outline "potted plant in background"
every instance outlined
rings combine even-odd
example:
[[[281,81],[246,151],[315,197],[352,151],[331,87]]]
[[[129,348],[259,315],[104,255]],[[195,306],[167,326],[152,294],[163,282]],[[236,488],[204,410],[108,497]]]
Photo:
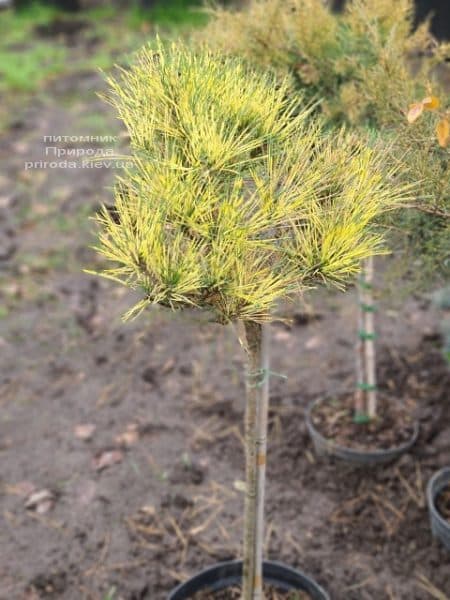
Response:
[[[373,256],[363,261],[362,272],[357,283],[358,313],[358,341],[356,353],[356,390],[354,394],[347,394],[341,397],[321,398],[312,402],[308,408],[306,418],[307,427],[317,453],[321,455],[327,454],[357,465],[375,465],[392,461],[408,450],[416,441],[419,431],[418,422],[413,420],[408,407],[380,393],[377,387],[375,342],[376,338],[375,317],[376,306],[373,295]]]
[[[142,299],[125,315],[132,318],[154,303],[175,310],[194,308],[210,312],[211,319],[224,325],[238,322],[247,359],[245,435],[246,449],[246,486],[243,560],[217,565],[187,582],[170,594],[172,600],[211,598],[220,590],[228,590],[231,599],[231,587],[242,584],[242,600],[262,600],[266,585],[267,600],[271,597],[268,585],[279,589],[278,597],[323,599],[329,597],[318,585],[299,572],[279,564],[262,561],[270,341],[267,323],[275,318],[273,311],[277,303],[316,283],[332,283],[340,286],[358,271],[361,260],[383,251],[383,238],[370,224],[381,212],[404,200],[407,190],[387,183],[393,174],[385,170],[383,155],[343,132],[326,135],[290,91],[290,79],[276,83],[271,75],[254,72],[238,58],[227,58],[203,48],[194,53],[181,44],[166,49],[160,44],[158,50],[142,49],[134,65],[109,82],[112,90],[108,100],[115,106],[130,135],[133,164],[117,181],[114,210],[104,208],[98,218],[100,226],[98,252],[114,264],[100,274],[142,292]]]
[[[427,500],[432,532],[450,551],[450,467],[443,467],[430,480],[427,487]],[[432,139],[430,134],[425,138],[428,152],[436,152],[444,158],[444,153],[450,144],[450,109],[442,110],[440,99],[436,98],[431,103],[429,97],[424,100],[411,104],[408,113],[408,121],[412,124],[427,118],[429,129],[434,125],[437,141],[437,145]],[[441,325],[444,345],[443,352],[445,358],[450,364],[450,319],[448,315],[450,308],[450,287],[446,286],[435,294],[435,303],[447,316],[442,320]],[[443,183],[442,193],[448,194],[450,185],[447,178]],[[450,214],[447,214],[447,221],[450,221]],[[447,233],[449,233],[450,225],[447,226]],[[447,157],[447,170],[449,161]]]
[[[431,528],[434,536],[441,540],[445,547],[450,550],[450,465],[436,472],[429,482],[427,488],[427,499]],[[450,285],[445,288],[441,289],[435,297],[435,302],[438,307],[447,314],[442,323],[442,329],[444,345],[443,353],[450,366],[450,317],[448,316],[450,311]]]
[[[334,14],[322,0],[252,0],[242,12],[219,7],[213,10],[211,22],[201,35],[212,46],[242,57],[259,68],[273,70],[282,76],[287,72],[292,74],[296,88],[309,99],[320,98],[318,105],[330,126],[346,123],[356,130],[380,137],[386,142],[386,161],[394,165],[402,156],[404,165],[399,165],[398,175],[406,181],[420,181],[414,201],[395,213],[389,224],[400,225],[404,233],[394,237],[405,265],[410,263],[404,259],[405,250],[422,263],[414,270],[424,282],[423,272],[434,272],[437,266],[444,268],[448,251],[450,179],[449,161],[445,159],[444,145],[449,135],[447,120],[442,116],[436,130],[441,147],[437,149],[428,116],[419,127],[412,128],[405,117],[408,105],[417,94],[422,93],[424,100],[411,106],[408,115],[419,115],[436,109],[439,103],[427,81],[435,78],[436,67],[449,53],[449,44],[439,44],[431,37],[427,22],[414,31],[414,5],[412,0],[402,0],[393,4],[387,1],[348,0],[342,13]],[[407,406],[377,391],[375,339],[374,266],[373,256],[362,263],[362,274],[358,286],[358,341],[356,350],[357,380],[356,392],[330,402],[317,401],[309,408],[308,427],[317,448],[346,460],[363,464],[385,462],[397,457],[413,444],[418,434],[418,425]],[[428,48],[429,56],[416,64],[414,76],[411,70],[411,56]],[[439,86],[436,81],[433,85],[439,96]]]

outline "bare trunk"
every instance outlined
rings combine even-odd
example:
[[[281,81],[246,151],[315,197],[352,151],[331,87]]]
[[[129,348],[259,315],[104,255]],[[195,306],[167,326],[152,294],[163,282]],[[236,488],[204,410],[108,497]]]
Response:
[[[357,351],[357,387],[355,407],[356,413],[363,417],[365,416],[371,419],[375,418],[377,414],[376,368],[375,337],[375,321],[374,316],[375,308],[373,294],[373,285],[374,265],[373,256],[364,261],[360,283],[358,287],[359,315],[359,341]]]
[[[246,347],[248,356],[248,366],[246,394],[246,412],[245,431],[246,453],[246,487],[245,508],[243,585],[242,600],[263,600],[263,591],[262,562],[264,531],[264,501],[266,461],[268,400],[269,384],[269,327],[251,322],[245,322]]]

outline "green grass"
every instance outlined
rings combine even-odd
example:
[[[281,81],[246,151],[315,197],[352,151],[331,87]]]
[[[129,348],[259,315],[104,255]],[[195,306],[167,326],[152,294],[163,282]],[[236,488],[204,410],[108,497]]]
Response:
[[[46,43],[34,42],[32,49],[24,51],[18,51],[14,52],[4,48],[0,48],[0,91],[14,90],[26,92],[35,90],[47,79],[64,71],[66,63],[66,52],[65,48],[59,47]]]
[[[164,27],[171,27],[175,26],[182,27],[198,27],[206,24],[208,17],[201,7],[201,2],[189,0],[172,0],[169,2],[164,2],[160,0],[152,10],[144,10],[136,4],[130,9],[128,16],[128,22],[131,27],[138,27],[146,23],[157,25]]]
[[[31,28],[36,25],[42,25],[48,23],[57,16],[58,12],[56,8],[52,7],[36,2],[32,2],[25,8],[16,11],[12,9],[3,10],[1,14],[0,25],[0,39],[3,43],[6,35],[9,43],[19,42],[25,40]]]
[[[104,599],[102,600],[114,600],[116,592],[116,590],[115,586],[114,586],[110,588],[110,589],[104,597]]]
[[[64,68],[66,55],[65,49],[59,45],[35,39],[31,40],[34,27],[51,22],[57,13],[53,8],[34,3],[26,8],[17,12],[11,9],[3,11],[0,20],[0,91],[31,91],[36,89],[42,81],[53,75],[61,72]]]
[[[2,11],[0,22],[0,93],[11,92],[33,93],[39,90],[49,78],[64,74],[86,69],[110,69],[116,62],[127,63],[127,56],[155,35],[155,27],[169,36],[183,28],[190,28],[203,25],[208,18],[201,9],[197,0],[172,0],[168,2],[160,1],[153,10],[145,11],[135,3],[124,11],[110,6],[85,11],[75,14],[62,13],[54,8],[38,2],[34,2],[17,11],[10,9]],[[68,49],[59,38],[45,40],[39,39],[34,32],[36,26],[51,23],[55,16],[66,20],[79,19],[87,20],[90,26],[80,34],[86,43],[94,38],[100,41],[93,47],[92,52],[83,51],[83,43],[78,50]]]

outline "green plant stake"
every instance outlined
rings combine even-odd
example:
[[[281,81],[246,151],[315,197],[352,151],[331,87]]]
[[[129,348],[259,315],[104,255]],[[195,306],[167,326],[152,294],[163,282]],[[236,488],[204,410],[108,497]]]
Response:
[[[359,304],[358,309],[358,320],[359,324],[357,358],[357,385],[354,422],[362,424],[369,422],[377,416],[377,395],[375,339],[376,339],[374,316],[376,309],[373,296],[373,276],[374,272],[373,257],[369,258],[362,262],[362,270],[357,287]]]
[[[165,49],[160,43],[159,50],[143,49],[131,69],[108,81],[112,90],[109,101],[115,106],[130,135],[134,165],[117,179],[114,210],[103,209],[97,220],[100,226],[98,252],[114,264],[100,274],[142,292],[142,299],[124,316],[129,319],[155,303],[176,311],[193,307],[210,312],[212,319],[223,324],[239,322],[243,331],[242,342],[247,354],[246,407],[245,429],[247,477],[245,507],[243,600],[262,600],[262,557],[269,373],[268,323],[279,300],[295,296],[299,290],[326,281],[340,286],[358,271],[361,260],[383,252],[382,237],[370,227],[374,218],[406,193],[384,183],[382,156],[341,131],[328,138],[299,101],[289,100],[290,79],[276,85],[271,76],[252,72],[241,60],[220,56],[203,49],[194,53],[181,44]]]

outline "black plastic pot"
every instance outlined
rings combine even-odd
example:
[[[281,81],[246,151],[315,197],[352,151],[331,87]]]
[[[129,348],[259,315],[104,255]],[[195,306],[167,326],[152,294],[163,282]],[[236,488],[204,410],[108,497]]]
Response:
[[[438,512],[436,505],[436,499],[439,494],[446,486],[450,485],[450,467],[446,467],[437,472],[430,480],[427,487],[427,500],[429,512],[431,527],[434,536],[440,540],[449,551],[450,549],[450,523]]]
[[[324,400],[320,399],[311,403],[308,408],[306,416],[306,423],[309,434],[313,442],[316,453],[321,456],[331,456],[355,465],[365,466],[369,466],[388,463],[398,458],[409,450],[413,446],[417,439],[419,431],[419,423],[415,421],[413,427],[413,431],[410,440],[403,444],[396,447],[384,450],[376,450],[370,451],[358,450],[341,446],[326,438],[315,428],[312,419],[312,412],[315,406]]]
[[[194,594],[203,590],[209,590],[213,593],[241,583],[243,564],[241,560],[236,560],[217,564],[206,569],[180,585],[169,595],[168,600],[190,600]],[[316,583],[301,572],[277,562],[265,561],[263,565],[263,576],[265,582],[274,586],[282,591],[297,590],[306,592],[310,595],[312,600],[330,600],[329,595]]]

